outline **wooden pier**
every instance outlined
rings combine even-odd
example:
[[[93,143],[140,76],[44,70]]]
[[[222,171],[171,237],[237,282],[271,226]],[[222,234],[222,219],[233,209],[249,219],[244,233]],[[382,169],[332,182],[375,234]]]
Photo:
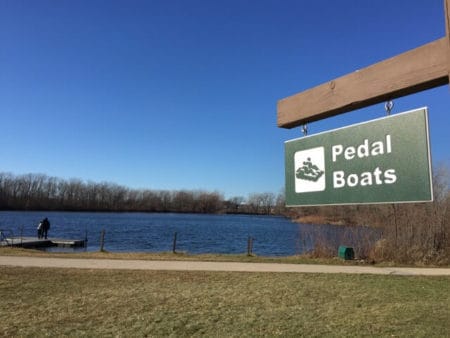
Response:
[[[12,247],[35,248],[58,247],[72,247],[70,248],[79,247],[85,247],[88,242],[84,239],[65,239],[57,238],[39,239],[35,237],[11,237],[9,238],[3,238],[0,242],[0,247],[5,247],[7,246]]]

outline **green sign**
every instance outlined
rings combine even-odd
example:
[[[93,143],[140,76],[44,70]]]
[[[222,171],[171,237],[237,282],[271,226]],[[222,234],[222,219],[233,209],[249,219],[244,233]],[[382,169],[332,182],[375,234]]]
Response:
[[[398,114],[375,120],[285,142],[286,200],[286,206],[354,204],[433,201],[427,108],[422,108],[412,111]]]

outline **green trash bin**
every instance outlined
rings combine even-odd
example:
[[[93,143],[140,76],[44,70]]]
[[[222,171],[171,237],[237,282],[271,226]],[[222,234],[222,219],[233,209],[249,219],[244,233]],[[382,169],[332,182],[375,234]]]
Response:
[[[354,251],[352,247],[343,246],[339,246],[338,253],[338,257],[339,257],[345,260],[353,260],[354,258]]]

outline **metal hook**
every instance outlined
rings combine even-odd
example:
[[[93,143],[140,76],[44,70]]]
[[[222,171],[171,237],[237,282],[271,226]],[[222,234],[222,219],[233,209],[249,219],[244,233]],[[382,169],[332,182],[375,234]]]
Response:
[[[307,136],[308,130],[307,124],[306,123],[301,126],[301,130],[303,134],[303,136]]]
[[[392,110],[394,106],[394,104],[392,100],[390,100],[385,103],[385,108],[387,116],[389,116],[390,115]]]

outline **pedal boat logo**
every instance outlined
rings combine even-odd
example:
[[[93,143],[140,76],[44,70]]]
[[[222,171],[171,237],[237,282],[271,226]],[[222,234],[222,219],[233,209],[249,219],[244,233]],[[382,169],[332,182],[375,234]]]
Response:
[[[295,176],[295,192],[298,193],[314,192],[319,191],[324,191],[326,187],[325,172],[325,154],[324,147],[318,147],[305,150],[298,151],[294,154]]]

